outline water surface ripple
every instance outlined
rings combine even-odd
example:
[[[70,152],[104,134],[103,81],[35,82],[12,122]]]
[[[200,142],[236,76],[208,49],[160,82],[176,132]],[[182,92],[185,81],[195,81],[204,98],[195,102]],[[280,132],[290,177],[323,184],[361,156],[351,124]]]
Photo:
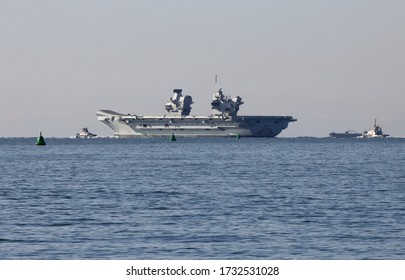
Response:
[[[309,138],[247,139],[178,139],[177,143],[162,139],[47,139],[47,147],[34,146],[35,139],[8,138],[0,140],[0,259],[405,259],[405,139],[315,139]]]

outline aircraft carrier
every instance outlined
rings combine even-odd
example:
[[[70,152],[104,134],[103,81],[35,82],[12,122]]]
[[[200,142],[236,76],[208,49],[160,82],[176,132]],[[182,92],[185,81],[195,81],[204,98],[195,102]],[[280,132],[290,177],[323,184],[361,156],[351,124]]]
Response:
[[[241,97],[237,96],[233,98],[224,95],[221,88],[214,95],[211,103],[212,109],[212,114],[202,116],[190,115],[191,111],[192,97],[188,95],[183,96],[182,89],[174,89],[173,95],[167,102],[165,106],[167,114],[158,116],[147,116],[141,115],[123,114],[110,110],[100,110],[96,112],[98,120],[107,125],[113,130],[115,136],[122,138],[139,137],[168,137],[172,135],[183,137],[274,137],[280,134],[283,130],[287,128],[289,123],[298,121],[291,116],[238,116],[239,107],[244,103]]]

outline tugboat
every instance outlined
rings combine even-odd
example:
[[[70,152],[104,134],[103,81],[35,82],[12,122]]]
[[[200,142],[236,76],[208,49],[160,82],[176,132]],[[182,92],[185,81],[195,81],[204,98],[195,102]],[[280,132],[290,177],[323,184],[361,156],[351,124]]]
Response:
[[[89,132],[88,128],[84,127],[86,128],[83,128],[81,132],[76,134],[76,135],[71,138],[93,138],[97,137],[97,135],[90,132]]]
[[[377,119],[375,119],[374,127],[371,129],[367,131],[364,131],[361,136],[357,137],[360,138],[384,138],[389,136],[388,134],[384,134],[382,130],[381,126],[377,125]]]

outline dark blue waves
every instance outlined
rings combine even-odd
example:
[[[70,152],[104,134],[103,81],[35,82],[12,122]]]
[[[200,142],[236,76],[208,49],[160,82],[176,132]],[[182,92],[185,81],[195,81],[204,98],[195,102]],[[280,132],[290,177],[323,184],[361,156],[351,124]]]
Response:
[[[205,139],[179,139],[176,143],[164,139],[47,139],[47,147],[36,147],[34,139],[0,139],[0,259],[405,259],[405,139]]]

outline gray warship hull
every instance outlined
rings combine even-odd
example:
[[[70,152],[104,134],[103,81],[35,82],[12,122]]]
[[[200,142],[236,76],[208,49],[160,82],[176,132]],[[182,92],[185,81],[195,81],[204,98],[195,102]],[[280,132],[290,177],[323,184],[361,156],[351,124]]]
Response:
[[[347,131],[343,133],[332,132],[328,135],[333,138],[354,138],[358,137],[362,135],[362,133],[360,133],[352,131]]]
[[[114,135],[121,138],[148,137],[168,137],[173,134],[180,137],[234,137],[238,135],[244,137],[274,137],[280,134],[283,130],[287,128],[289,123],[297,120],[290,116],[238,116],[234,117],[212,116],[149,116],[127,115],[122,114],[109,110],[101,110],[97,112],[98,120],[107,125],[114,131]]]
[[[173,95],[167,102],[165,106],[168,115],[158,116],[153,116],[125,115],[109,110],[101,110],[97,112],[98,120],[106,124],[114,131],[114,135],[118,137],[167,137],[173,135],[183,137],[233,137],[237,136],[250,137],[275,137],[288,127],[289,123],[297,120],[290,116],[238,116],[239,107],[244,103],[241,97],[237,96],[233,98],[224,95],[221,87],[214,95],[211,103],[212,109],[212,114],[203,116],[190,115],[191,107],[193,101],[191,96],[182,94],[182,89],[173,89]]]

